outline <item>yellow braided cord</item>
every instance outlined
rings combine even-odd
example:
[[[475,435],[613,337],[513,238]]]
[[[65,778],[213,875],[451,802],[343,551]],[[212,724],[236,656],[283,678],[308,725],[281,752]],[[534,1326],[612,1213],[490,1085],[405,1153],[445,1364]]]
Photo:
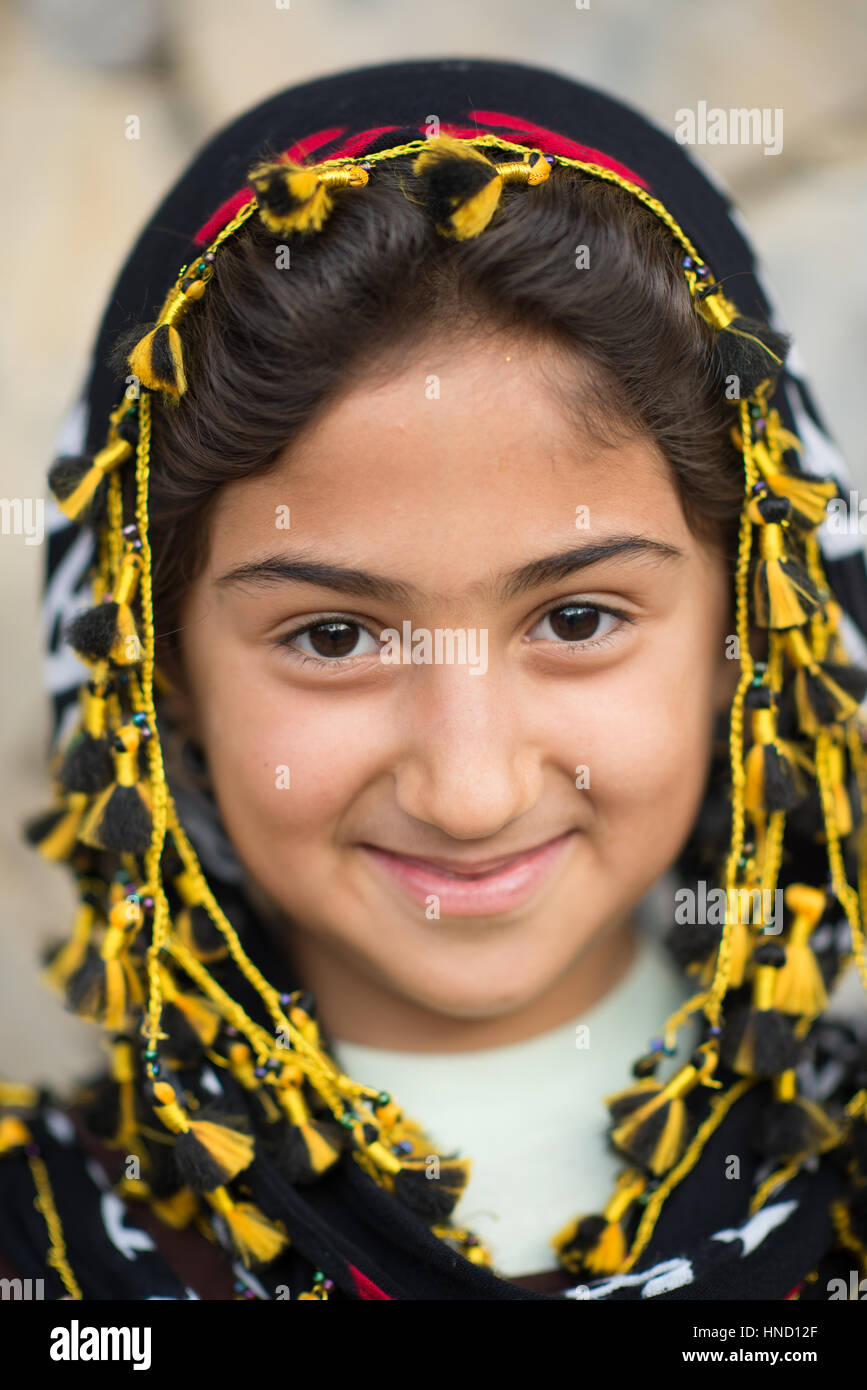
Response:
[[[767,833],[765,837],[761,879],[762,893],[774,891],[777,885],[782,859],[785,825],[785,812],[779,811],[770,814]],[[762,903],[767,900],[763,896]]]
[[[179,821],[171,793],[164,782],[166,794],[166,826],[170,831],[194,891],[224,937],[235,963],[269,1009],[278,1029],[289,1037],[295,1057],[329,1104],[340,1113],[344,1107],[336,1099],[341,1096],[371,1099],[379,1094],[378,1090],[355,1082],[340,1071],[326,1054],[313,1046],[283,1013],[280,997],[245,953],[237,934],[214,896],[201,869],[195,852]],[[202,963],[185,948],[172,930],[167,909],[165,931],[161,945],[172,954],[206,994],[250,1041],[262,1061],[270,1056],[285,1062],[285,1049],[277,1050],[275,1039],[248,1016],[241,1006],[219,987]],[[143,692],[132,675],[130,685],[133,706],[137,709],[144,709]],[[161,988],[157,978],[156,998],[161,998]]]
[[[169,925],[169,909],[160,871],[160,864],[166,833],[168,792],[157,725],[153,691],[155,656],[155,636],[152,594],[152,557],[148,529],[149,458],[151,426],[151,399],[148,392],[143,392],[139,402],[139,435],[136,473],[137,487],[136,517],[142,546],[140,588],[143,635],[140,690],[143,711],[146,715],[151,733],[147,747],[150,773],[153,825],[151,843],[145,855],[145,870],[147,890],[154,900],[152,935],[147,952],[147,968],[149,980],[147,1019],[141,1030],[152,1048],[156,1047],[158,1039],[168,1037],[159,1029],[162,1004],[159,971],[159,956],[167,937]]]
[[[42,1158],[34,1155],[28,1155],[28,1162],[38,1195],[34,1203],[44,1219],[50,1240],[50,1248],[46,1257],[47,1263],[56,1269],[70,1297],[75,1300],[83,1300],[83,1295],[68,1261],[62,1226],[54,1199],[47,1168]]]
[[[752,542],[752,523],[747,512],[746,502],[759,472],[752,452],[748,400],[740,400],[741,431],[743,444],[745,502],[741,511],[738,555],[735,579],[736,623],[741,671],[731,709],[729,748],[730,752],[732,813],[730,849],[725,872],[727,903],[734,901],[738,864],[743,852],[745,831],[744,784],[744,696],[753,676],[754,666],[750,648],[748,582]],[[711,1025],[718,1026],[723,998],[727,987],[733,922],[728,909],[716,957],[717,961],[705,1008],[706,1017]]]
[[[627,1259],[618,1269],[618,1273],[626,1273],[631,1269],[649,1242],[665,1201],[670,1192],[695,1165],[707,1140],[718,1127],[736,1100],[756,1083],[755,1078],[742,1078],[728,1090],[712,1099],[709,1114],[702,1123],[678,1164],[667,1174],[648,1200]]]
[[[181,268],[177,275],[174,288],[179,288],[181,282],[192,265],[198,264],[204,255],[216,251],[220,244],[235,232],[258,208],[258,201],[253,197],[249,202],[245,203],[200,255],[186,265]],[[198,278],[206,282],[211,278],[213,271],[210,265]]]
[[[702,990],[690,998],[667,1019],[661,1031],[666,1047],[672,1048],[675,1044],[677,1032],[694,1012],[703,1007],[708,997],[708,990]]]
[[[660,201],[635,184],[613,171],[597,164],[554,154],[553,159],[559,165],[576,169],[620,186],[640,200],[666,224],[687,253],[695,259],[701,261],[699,254],[679,225]],[[322,161],[317,167],[324,169],[354,162],[373,165],[385,160],[418,153],[428,147],[429,142],[424,136],[384,151],[359,155],[350,159],[339,157]],[[470,138],[456,137],[469,146],[493,147],[516,152],[523,157],[527,152],[527,146],[487,132]]]
[[[108,592],[110,592],[114,578],[119,571],[123,549],[122,482],[119,469],[113,469],[109,476],[107,486],[108,540],[109,551],[108,556]]]
[[[788,1162],[770,1174],[768,1178],[757,1187],[750,1201],[747,1215],[752,1216],[758,1211],[780,1186],[786,1183],[796,1175],[803,1161],[803,1155]]]
[[[863,987],[867,992],[867,963],[858,895],[849,884],[847,880],[835,815],[829,763],[831,739],[829,730],[820,728],[815,741],[817,778],[821,797],[829,866],[834,892],[844,909],[852,934],[852,948]]]

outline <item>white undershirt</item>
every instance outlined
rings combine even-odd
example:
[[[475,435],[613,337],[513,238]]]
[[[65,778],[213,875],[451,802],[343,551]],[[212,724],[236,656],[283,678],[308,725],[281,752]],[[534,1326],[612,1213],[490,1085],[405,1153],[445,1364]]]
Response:
[[[605,1137],[609,1116],[601,1097],[632,1085],[631,1065],[693,989],[654,934],[640,929],[638,950],[626,974],[603,999],[568,1023],[519,1043],[458,1053],[408,1053],[331,1039],[333,1055],[342,1069],[359,1082],[390,1091],[407,1115],[421,1123],[440,1153],[456,1152],[473,1160],[469,1182],[451,1220],[472,1229],[491,1250],[495,1271],[510,1278],[557,1268],[548,1240],[575,1214],[599,1212],[626,1162],[609,1151]],[[696,1016],[679,1032],[677,1056],[663,1060],[657,1075],[664,1079],[687,1060],[699,1036]],[[576,1033],[577,1025],[587,1025],[590,1035]]]

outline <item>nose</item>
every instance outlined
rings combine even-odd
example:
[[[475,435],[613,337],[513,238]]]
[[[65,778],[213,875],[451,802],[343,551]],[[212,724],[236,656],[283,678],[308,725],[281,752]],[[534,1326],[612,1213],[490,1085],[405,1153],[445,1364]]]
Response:
[[[427,666],[412,693],[407,734],[394,764],[395,796],[406,815],[431,825],[453,840],[489,840],[536,805],[542,792],[543,748],[533,735],[531,714],[522,703],[514,683],[508,682],[491,665],[483,675],[473,676],[466,666]]]

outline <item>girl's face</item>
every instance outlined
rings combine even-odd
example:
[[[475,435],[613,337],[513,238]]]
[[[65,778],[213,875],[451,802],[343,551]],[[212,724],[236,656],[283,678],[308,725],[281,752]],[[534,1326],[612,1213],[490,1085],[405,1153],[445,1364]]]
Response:
[[[582,980],[602,980],[606,943],[621,939],[635,904],[679,855],[705,791],[715,712],[729,704],[738,673],[725,651],[731,621],[725,563],[690,533],[663,457],[645,440],[604,448],[566,419],[541,369],[555,365],[547,347],[501,338],[480,346],[432,345],[402,361],[389,380],[356,384],[297,440],[275,469],[224,488],[212,512],[208,562],[184,603],[181,717],[204,748],[224,825],[255,884],[288,918],[288,946],[302,982],[317,995],[322,1022],[339,1036],[379,1045],[404,1045],[421,1019],[438,1047],[462,1025],[525,1016],[556,997],[569,1018],[581,1008]]]

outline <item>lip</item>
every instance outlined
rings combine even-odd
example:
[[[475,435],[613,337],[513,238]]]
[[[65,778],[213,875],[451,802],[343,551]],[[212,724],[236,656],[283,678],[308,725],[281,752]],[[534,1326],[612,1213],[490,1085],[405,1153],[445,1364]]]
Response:
[[[426,907],[431,894],[438,898],[441,912],[455,916],[485,916],[503,913],[526,903],[553,871],[561,860],[575,832],[569,831],[562,835],[522,853],[469,864],[454,860],[421,860],[384,850],[377,846],[365,844],[361,846],[369,859],[387,873],[414,902]]]

